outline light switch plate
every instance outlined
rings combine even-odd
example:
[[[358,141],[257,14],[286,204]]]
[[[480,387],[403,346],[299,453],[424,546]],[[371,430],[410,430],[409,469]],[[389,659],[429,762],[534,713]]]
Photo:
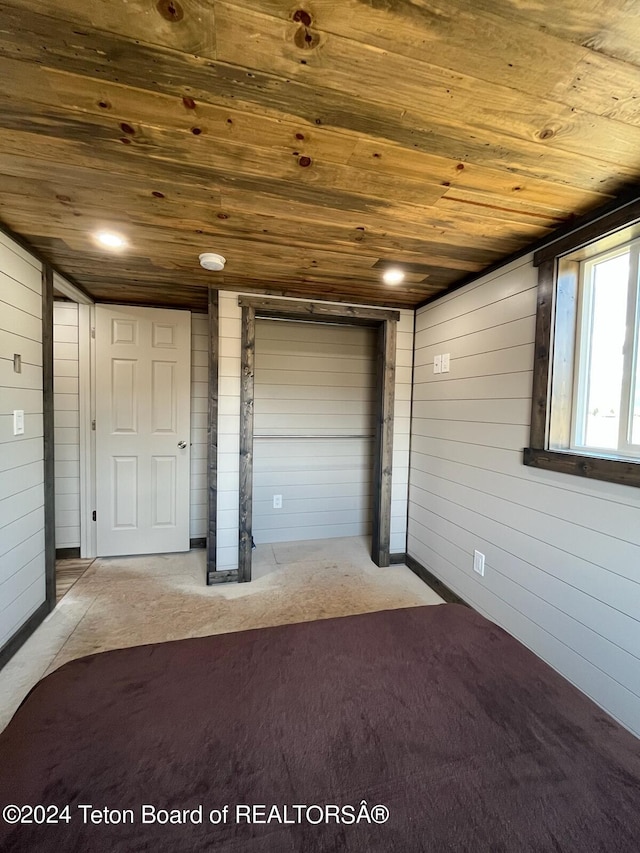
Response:
[[[281,509],[282,507],[282,495],[273,495],[273,508],[276,509]]]
[[[441,367],[442,373],[448,373],[450,369],[450,353],[446,353],[442,355]]]
[[[433,374],[437,374],[441,373],[442,365],[442,355],[435,355],[433,362]]]
[[[24,423],[24,410],[13,410],[13,432],[14,436],[20,435],[24,434],[25,430]]]

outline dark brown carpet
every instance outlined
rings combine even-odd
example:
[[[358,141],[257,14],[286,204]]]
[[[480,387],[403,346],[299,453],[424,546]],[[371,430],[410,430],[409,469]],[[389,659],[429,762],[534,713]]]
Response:
[[[640,848],[640,743],[511,637],[472,611],[457,604],[403,609],[114,651],[71,662],[41,682],[28,697],[0,739],[0,803],[70,805],[70,824],[9,826],[0,820],[0,850],[9,851],[205,851],[278,853],[466,851],[637,853]],[[235,806],[279,806],[279,818],[295,819],[294,805],[354,805],[356,816],[362,800],[389,808],[387,823],[308,823],[285,825],[277,820],[249,825],[235,821]],[[168,809],[203,807],[204,824],[166,826],[139,822],[142,803]],[[135,825],[83,825],[79,804],[134,810]],[[211,826],[208,813],[229,804],[227,822]]]

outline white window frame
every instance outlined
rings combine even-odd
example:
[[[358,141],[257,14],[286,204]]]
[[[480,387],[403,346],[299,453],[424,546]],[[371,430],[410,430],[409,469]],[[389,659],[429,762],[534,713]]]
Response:
[[[639,279],[640,239],[635,239],[583,260],[580,264],[574,382],[572,408],[570,452],[613,459],[640,459],[640,444],[632,444],[634,384],[639,354],[640,324],[640,284]],[[625,340],[623,344],[623,370],[621,390],[619,428],[617,448],[602,448],[585,444],[589,373],[588,369],[593,315],[594,271],[598,264],[628,253],[629,263]]]

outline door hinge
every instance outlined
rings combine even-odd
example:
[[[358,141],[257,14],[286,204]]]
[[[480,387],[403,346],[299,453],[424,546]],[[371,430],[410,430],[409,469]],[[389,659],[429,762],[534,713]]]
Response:
[[[94,339],[95,339],[95,327],[91,327],[91,338]]]
[[[94,419],[92,419],[91,424],[91,430],[94,431],[96,430],[96,420]]]
[[[92,513],[92,520],[95,521],[96,521],[96,513],[95,509]]]

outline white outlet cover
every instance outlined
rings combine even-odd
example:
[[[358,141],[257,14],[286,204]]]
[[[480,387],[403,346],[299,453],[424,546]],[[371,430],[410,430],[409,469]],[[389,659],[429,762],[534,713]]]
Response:
[[[442,354],[441,367],[442,373],[448,373],[450,369],[450,353]]]
[[[433,374],[437,374],[441,373],[442,367],[442,355],[435,355],[433,362]]]
[[[282,495],[273,495],[273,508],[276,509],[281,509],[282,507]]]
[[[473,564],[473,568],[475,572],[484,577],[485,567],[485,555],[477,550],[474,550]]]

